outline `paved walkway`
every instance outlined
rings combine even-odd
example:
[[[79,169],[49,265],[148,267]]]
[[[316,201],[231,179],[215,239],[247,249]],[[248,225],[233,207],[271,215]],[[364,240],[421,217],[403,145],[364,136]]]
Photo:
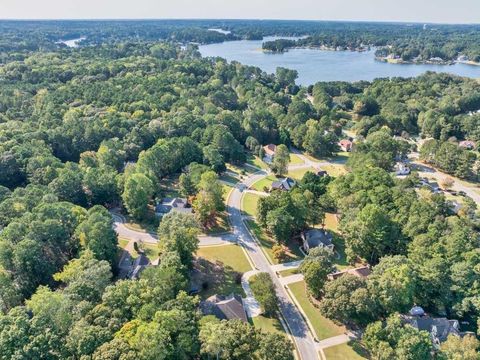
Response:
[[[299,260],[297,261],[289,262],[276,265],[272,265],[271,268],[272,270],[277,272],[298,268],[301,264],[303,261],[304,260]]]
[[[344,334],[332,337],[320,341],[316,343],[316,346],[318,350],[319,350],[330,347],[335,346],[346,343],[355,338],[352,334]]]
[[[243,300],[247,314],[250,318],[258,316],[262,313],[260,304],[258,302],[254,297],[253,293],[250,287],[249,278],[256,274],[260,272],[257,270],[252,270],[243,274],[241,281],[241,284],[246,296]]]
[[[280,277],[279,280],[281,284],[285,286],[289,284],[299,282],[304,280],[304,278],[303,274],[295,274],[285,277]]]
[[[250,189],[249,189],[242,191],[245,193],[249,193],[254,194],[265,197],[269,196],[270,195],[266,192],[254,190]]]

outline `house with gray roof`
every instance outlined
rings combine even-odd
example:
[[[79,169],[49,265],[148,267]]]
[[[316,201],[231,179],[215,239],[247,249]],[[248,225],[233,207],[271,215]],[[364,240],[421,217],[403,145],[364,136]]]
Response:
[[[138,279],[142,271],[146,268],[151,265],[150,261],[145,254],[141,253],[134,261],[130,270],[127,276],[130,279]]]
[[[328,249],[334,252],[334,245],[332,241],[333,237],[329,232],[323,229],[311,229],[301,233],[301,237],[304,251],[308,253],[312,248],[320,247]]]
[[[222,320],[231,320],[236,319],[240,320],[244,322],[248,322],[247,316],[244,305],[243,300],[239,295],[231,294],[230,296],[214,295],[208,298],[200,305],[202,312],[206,315],[213,315]]]
[[[187,199],[183,198],[164,198],[162,202],[157,204],[155,208],[155,212],[157,216],[163,216],[167,214],[172,211],[184,213],[192,213],[192,209],[189,205]]]
[[[277,190],[286,191],[290,191],[296,184],[295,180],[289,177],[276,181],[274,181],[271,186],[271,190]]]
[[[441,317],[438,318],[427,315],[420,306],[415,306],[410,311],[408,315],[402,315],[402,320],[406,323],[421,331],[427,331],[430,335],[434,347],[439,348],[441,343],[447,340],[449,335],[462,336],[459,326],[458,320],[452,320]]]

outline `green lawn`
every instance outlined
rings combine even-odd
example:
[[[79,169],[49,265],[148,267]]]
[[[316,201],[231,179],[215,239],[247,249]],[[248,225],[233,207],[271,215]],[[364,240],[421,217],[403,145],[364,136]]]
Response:
[[[338,232],[338,221],[336,216],[335,215],[335,214],[330,213],[326,213],[325,216],[325,225],[326,229],[336,232]]]
[[[278,333],[285,334],[285,330],[280,322],[277,318],[268,318],[262,315],[261,315],[251,318],[251,320],[256,328],[262,331],[262,332],[271,333]]]
[[[258,202],[261,197],[261,196],[256,194],[250,193],[245,193],[242,198],[242,210],[248,215],[252,216],[256,216],[257,212],[257,206]]]
[[[304,164],[304,162],[298,155],[294,154],[290,154],[290,165],[297,165]]]
[[[220,180],[230,183],[235,184],[239,181],[239,178],[230,174],[224,174],[220,176],[219,179]]]
[[[143,245],[139,243],[139,246],[143,247],[144,252],[145,250],[145,255],[149,258],[150,262],[158,258],[159,250],[157,245],[155,244],[150,244],[144,243]],[[129,240],[122,238],[118,239],[118,244],[119,250],[125,248],[129,242]],[[132,258],[136,259],[139,255],[133,248],[129,253]]]
[[[219,234],[224,233],[230,231],[230,225],[228,219],[228,213],[226,212],[221,212],[217,217],[215,226],[213,226],[207,229],[206,233],[210,235]]]
[[[336,258],[335,256],[334,263],[335,265],[338,270],[344,270],[352,267],[347,261],[345,251],[345,243],[343,238],[339,235],[334,233],[333,236],[333,241],[332,241],[335,246]]]
[[[303,177],[308,171],[313,172],[315,172],[315,169],[311,167],[307,168],[297,169],[295,169],[288,172],[288,176],[298,181],[300,181]]]
[[[230,192],[233,188],[234,187],[226,184],[222,184],[223,192],[223,196],[226,203],[227,201],[227,199]]]
[[[245,294],[239,281],[239,278],[241,274],[252,269],[242,248],[237,245],[227,245],[223,246],[202,247],[197,252],[197,257],[201,257],[213,263],[221,263],[223,266],[223,280],[216,285],[212,285],[205,290],[202,290],[200,295],[205,298],[215,294],[228,295],[234,293],[245,297]],[[220,275],[217,273],[207,274],[205,275],[214,277]]]
[[[363,360],[368,358],[364,351],[359,350],[360,354],[353,349],[349,344],[342,344],[336,346],[330,347],[323,350],[327,360]]]
[[[300,273],[298,268],[291,268],[293,269],[284,270],[279,272],[280,276],[285,277],[286,277]]]
[[[258,191],[262,191],[269,190],[273,182],[277,180],[277,179],[274,175],[270,175],[254,183],[251,187],[253,189]]]
[[[345,330],[344,328],[336,325],[328,319],[322,316],[319,310],[309,301],[305,286],[304,280],[299,282],[293,283],[288,285],[289,288],[309,320],[316,335],[317,339],[322,340],[331,337],[343,334]]]
[[[197,252],[197,256],[202,257],[208,260],[213,262],[218,261],[222,262],[225,266],[231,267],[235,271],[241,272],[243,273],[252,270],[252,268],[242,248],[238,245],[226,245],[222,246],[217,246],[203,247],[199,248]]]
[[[265,232],[256,222],[251,220],[247,220],[246,223],[250,230],[255,236],[259,242],[264,252],[269,260],[273,264],[279,264],[278,260],[274,259],[273,255],[272,248],[276,243],[275,240],[268,236]],[[302,259],[303,255],[299,249],[299,245],[294,242],[290,243],[292,244],[287,244],[289,249],[288,256],[284,262],[288,262],[297,260]]]
[[[249,155],[247,158],[247,163],[253,166],[255,166],[261,169],[268,169],[268,165],[261,160],[258,156]]]
[[[347,173],[348,172],[344,165],[338,164],[328,164],[330,165],[325,165],[321,167],[322,169],[323,170],[327,171],[328,174],[333,177],[338,177]]]

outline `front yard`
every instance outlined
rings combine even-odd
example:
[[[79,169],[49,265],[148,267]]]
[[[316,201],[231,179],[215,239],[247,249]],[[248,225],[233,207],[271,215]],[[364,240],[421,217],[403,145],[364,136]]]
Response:
[[[327,360],[363,360],[368,359],[368,355],[360,350],[361,354],[355,351],[353,347],[348,344],[339,345],[323,349],[323,351]]]
[[[309,321],[318,340],[322,340],[331,337],[343,334],[345,331],[345,327],[338,326],[328,319],[321,315],[320,311],[311,303],[308,297],[304,280],[296,283],[289,284],[288,287],[302,309]]]
[[[203,247],[198,250],[196,255],[208,261],[201,269],[202,274],[206,279],[209,287],[202,289],[200,294],[203,299],[215,294],[228,295],[233,293],[245,296],[244,292],[239,281],[242,273],[253,270],[242,248],[237,245],[223,245],[219,246]]]
[[[252,232],[260,244],[261,247],[271,264],[277,264],[280,262],[274,258],[272,248],[277,242],[269,236],[265,232],[256,222],[251,220],[247,220],[246,223],[251,232]],[[284,262],[288,262],[292,261],[299,260],[304,257],[299,248],[299,246],[296,242],[292,240],[287,246],[288,250],[287,257]]]
[[[268,191],[271,187],[272,183],[277,180],[276,176],[272,175],[270,175],[254,183],[251,187],[254,190],[263,192],[264,191]]]
[[[257,206],[258,202],[261,197],[260,195],[248,192],[243,195],[242,200],[241,210],[246,214],[250,216],[255,217],[257,213]]]
[[[279,333],[285,335],[285,331],[282,325],[278,319],[276,318],[268,318],[262,315],[260,315],[255,317],[251,318],[251,320],[257,329],[267,333]]]
[[[311,167],[307,167],[309,168],[305,168],[290,170],[287,175],[287,176],[292,178],[298,181],[300,181],[306,173],[310,171],[315,173],[315,169]]]

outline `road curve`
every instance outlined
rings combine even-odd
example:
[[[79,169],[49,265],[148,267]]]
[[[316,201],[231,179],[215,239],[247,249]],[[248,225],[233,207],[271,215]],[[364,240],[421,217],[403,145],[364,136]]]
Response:
[[[132,229],[126,226],[124,217],[116,213],[112,212],[112,216],[114,220],[114,229],[119,237],[130,240],[141,241],[148,244],[158,244],[158,239],[156,234],[146,232]],[[236,243],[236,237],[231,233],[224,233],[226,234],[210,235],[201,235],[198,237],[199,241],[199,246],[202,247],[223,245],[227,245],[231,243]]]
[[[254,183],[267,175],[266,171],[259,171],[246,178],[241,184],[236,186],[231,193],[227,203],[227,207],[233,232],[237,238],[240,245],[244,247],[253,263],[259,271],[269,273],[276,288],[277,295],[279,299],[279,307],[296,343],[297,348],[301,359],[306,360],[311,360],[318,359],[318,354],[315,343],[312,337],[307,324],[303,318],[300,312],[289,296],[272,269],[266,257],[258,244],[248,230],[243,220],[241,212],[241,203],[243,194],[243,190],[249,187]]]

